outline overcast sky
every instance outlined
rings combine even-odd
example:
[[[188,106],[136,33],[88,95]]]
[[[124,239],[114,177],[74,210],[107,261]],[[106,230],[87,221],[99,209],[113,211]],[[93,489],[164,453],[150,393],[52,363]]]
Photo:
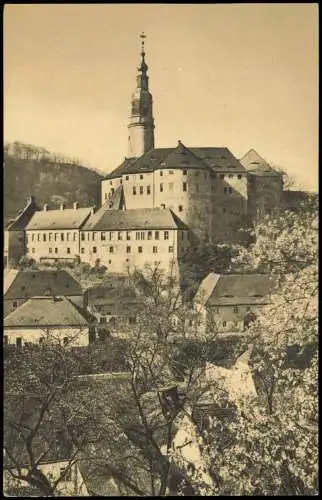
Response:
[[[318,8],[316,4],[236,4],[224,5],[109,4],[25,5],[5,5],[4,18],[4,95],[5,109],[4,130],[5,140],[19,140],[77,157],[106,172],[116,168],[127,152],[127,127],[131,94],[134,90],[139,59],[139,35],[142,30],[147,33],[146,48],[151,90],[154,99],[155,135],[156,147],[175,147],[179,138],[187,146],[226,146],[239,158],[252,147],[274,165],[282,167],[299,180],[304,188],[316,189],[318,173]]]

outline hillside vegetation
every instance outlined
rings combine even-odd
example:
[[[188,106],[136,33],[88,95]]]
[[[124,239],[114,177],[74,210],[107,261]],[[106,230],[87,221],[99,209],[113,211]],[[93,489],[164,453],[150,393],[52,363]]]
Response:
[[[48,203],[50,208],[54,208],[65,202],[66,207],[71,206],[74,201],[78,201],[80,207],[100,204],[100,181],[103,176],[99,172],[81,165],[78,160],[73,160],[51,153],[44,149],[16,142],[10,144],[6,144],[4,150],[4,221],[5,225],[18,215],[19,210],[24,208],[27,196],[31,195],[35,196],[37,204],[41,208],[44,203]]]

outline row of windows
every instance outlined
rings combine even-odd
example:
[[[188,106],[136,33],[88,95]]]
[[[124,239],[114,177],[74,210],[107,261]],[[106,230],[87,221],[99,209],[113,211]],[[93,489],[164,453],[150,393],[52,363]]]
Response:
[[[93,231],[85,233],[81,231],[81,241],[97,241],[98,238],[102,241],[112,241],[116,239],[119,241],[127,240],[128,241],[132,239],[132,231],[119,231],[115,232],[111,231],[107,232],[98,232]],[[151,231],[135,231],[135,240],[160,240],[163,232],[163,240],[169,240],[169,231]]]
[[[57,254],[59,253],[59,249],[57,247],[55,248],[50,248],[52,247],[48,248],[48,252],[51,254],[53,253]],[[71,254],[71,247],[70,249],[69,247],[65,249],[67,254]],[[36,250],[34,249],[36,248],[31,248],[31,253],[33,253],[34,254]],[[29,249],[27,247],[27,253],[29,253]]]
[[[239,179],[241,179],[243,175],[239,174],[221,174],[211,173],[210,176],[213,179],[217,178],[217,174],[220,179],[229,178],[234,178],[235,176]],[[208,172],[204,172],[196,171],[194,173],[195,177],[199,177],[199,175],[203,174],[205,179],[208,179]],[[141,180],[145,179],[143,174],[133,174],[132,177],[133,180],[137,180],[137,175],[140,180]],[[160,176],[163,176],[166,171],[164,170],[160,170],[159,173]],[[174,170],[170,170],[166,172],[170,175],[174,175]],[[124,179],[128,181],[130,179],[130,175],[126,175]],[[182,170],[183,175],[187,175],[187,170]],[[113,180],[110,180],[110,185],[113,185]],[[119,182],[122,183],[122,179],[120,179]]]
[[[26,233],[28,241],[30,237],[32,242],[36,241],[40,242],[41,241],[45,242],[48,241],[77,241],[77,232],[69,233],[71,232],[64,233],[54,232],[56,233],[51,232],[47,233],[34,233],[28,234],[28,232]]]
[[[114,253],[114,246],[109,246],[107,250],[108,250],[109,253]],[[131,246],[127,246],[126,249],[126,253],[132,253],[132,248]],[[153,246],[152,253],[158,253],[158,246]],[[142,246],[138,246],[137,249],[138,249],[138,253],[143,253],[143,248]],[[173,253],[173,246],[169,246],[168,249],[168,253]],[[97,247],[95,246],[93,247],[92,248],[92,253],[97,253]],[[85,253],[85,249],[83,246],[80,251],[83,255]]]
[[[147,186],[146,187],[146,194],[149,195],[151,194],[151,186],[149,185]],[[139,194],[142,195],[144,194],[144,186],[139,186]],[[135,185],[133,188],[133,195],[136,195],[137,193],[137,188]]]

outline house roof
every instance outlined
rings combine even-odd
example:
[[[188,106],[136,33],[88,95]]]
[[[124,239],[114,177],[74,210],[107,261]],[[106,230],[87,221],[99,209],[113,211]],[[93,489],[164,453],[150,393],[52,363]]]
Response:
[[[118,167],[106,176],[105,179],[112,179],[127,174],[142,172],[152,172],[157,169],[168,168],[174,169],[178,168],[185,169],[195,169],[193,168],[208,170],[216,172],[245,172],[245,168],[242,165],[226,147],[213,147],[191,148],[187,147],[179,141],[177,147],[173,148],[156,148],[152,149],[137,159],[132,159],[125,161]]]
[[[81,228],[84,223],[90,215],[93,207],[88,207],[86,208],[50,210],[44,211],[44,210],[36,212],[26,227],[26,230],[50,230],[77,229]]]
[[[61,295],[68,296],[76,296],[83,295],[82,287],[78,281],[66,270],[31,270],[27,269],[21,270],[17,270],[11,269],[4,278],[4,299],[8,300],[33,297],[38,296],[43,296],[47,294],[59,296]]]
[[[8,224],[7,229],[7,230],[11,231],[12,230],[21,230],[25,229],[32,217],[33,217],[34,213],[40,210],[33,197],[29,197],[27,203],[27,204],[20,214],[10,223]]]
[[[271,167],[268,162],[257,153],[254,149],[250,149],[244,156],[240,161],[240,162],[246,169],[249,173],[253,175],[266,176],[282,176],[282,174]]]
[[[234,274],[220,275],[219,279],[216,274],[212,273],[206,277],[201,284],[196,295],[196,300],[203,297],[203,292],[205,298],[201,303],[209,306],[253,304],[263,304],[267,302],[267,296],[270,292],[274,284],[274,280],[266,274]]]
[[[123,230],[146,229],[187,229],[187,226],[169,209],[155,208],[151,209],[151,208],[123,210],[118,210],[116,211],[108,210],[103,206],[88,220],[83,227],[82,230],[96,230],[100,231],[111,230]]]
[[[76,327],[87,326],[88,322],[75,305],[67,298],[63,296],[58,297],[33,297],[27,301],[7,316],[4,320],[4,328],[23,327],[47,327],[51,326],[70,327],[74,326]]]

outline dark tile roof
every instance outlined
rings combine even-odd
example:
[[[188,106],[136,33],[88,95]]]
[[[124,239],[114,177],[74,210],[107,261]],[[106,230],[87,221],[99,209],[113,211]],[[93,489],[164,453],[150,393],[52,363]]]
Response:
[[[88,325],[87,321],[76,306],[66,297],[61,296],[59,297],[33,297],[27,301],[7,316],[4,320],[4,328],[17,327],[48,327],[52,326],[67,327],[84,327]]]
[[[123,162],[120,166],[105,177],[105,179],[113,179],[122,175],[140,172],[151,172],[157,169],[168,168],[174,169],[178,168],[185,169],[189,169],[198,168],[207,170],[211,169],[215,172],[237,172],[235,173],[245,172],[245,168],[241,164],[229,150],[228,148],[222,147],[217,148],[213,147],[189,148],[185,146],[179,141],[178,146],[174,148],[157,148],[149,151],[140,157],[127,162]]]
[[[264,176],[278,176],[280,177],[284,174],[282,174],[271,167],[267,161],[263,158],[253,149],[252,149],[247,152],[241,160],[240,158],[240,163],[244,166],[249,173],[253,175]]]
[[[189,148],[196,155],[207,165],[215,172],[221,173],[222,172],[237,173],[241,173],[245,172],[245,169],[234,155],[230,151],[227,147],[202,147],[198,148]]]
[[[201,297],[201,301],[210,306],[224,305],[253,304],[263,304],[267,302],[267,295],[271,292],[274,285],[274,280],[267,275],[261,274],[220,275],[220,276],[210,273],[201,284],[196,296]],[[215,279],[210,279],[212,275]]]
[[[43,210],[35,213],[26,227],[27,230],[52,230],[77,229],[81,228],[90,215],[93,207],[88,207],[86,208],[55,210],[49,210],[45,211]]]
[[[31,219],[35,213],[36,212],[40,210],[38,206],[35,202],[33,197],[30,197],[26,206],[23,210],[16,218],[15,220],[8,225],[7,230],[11,231],[12,230],[23,230],[28,224]]]
[[[112,230],[124,230],[147,229],[187,229],[187,226],[176,216],[175,218],[173,213],[170,209],[154,208],[135,209],[114,211],[108,210],[103,206],[88,220],[83,227],[82,230],[95,230],[99,231]]]
[[[5,275],[4,282],[4,299],[8,300],[24,298],[30,298],[36,296],[43,296],[49,293],[52,295],[77,296],[83,294],[81,285],[68,271],[64,270],[11,270]]]

